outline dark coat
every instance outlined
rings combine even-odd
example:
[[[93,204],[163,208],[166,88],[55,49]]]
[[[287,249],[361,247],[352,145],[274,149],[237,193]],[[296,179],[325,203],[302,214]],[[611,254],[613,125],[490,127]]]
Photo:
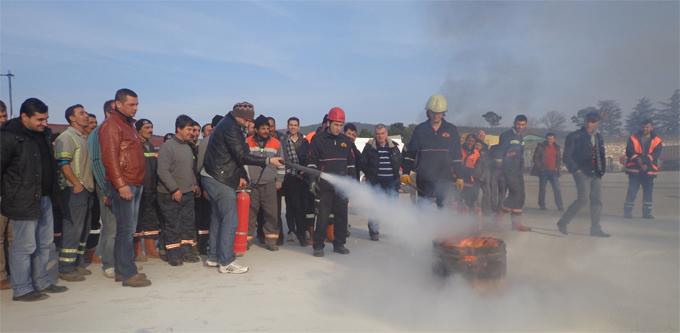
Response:
[[[208,174],[218,181],[234,189],[238,188],[240,178],[247,179],[247,174],[243,165],[254,165],[265,167],[267,158],[251,155],[241,128],[236,121],[231,112],[224,117],[224,118],[214,129],[210,136],[203,167]]]
[[[598,133],[595,134],[600,156],[600,165],[594,165],[593,145],[591,143],[590,135],[586,131],[584,127],[569,134],[566,139],[563,156],[563,160],[567,168],[570,173],[575,173],[579,171],[590,177],[596,176],[601,177],[605,174],[606,168],[605,148],[602,136]]]
[[[431,182],[444,181],[453,181],[453,175],[461,173],[462,163],[460,151],[461,146],[460,139],[456,126],[444,120],[439,129],[435,132],[428,120],[416,126],[409,142],[406,146],[403,155],[403,168],[404,174],[408,174],[412,171],[416,171],[418,179],[424,179]]]
[[[47,127],[43,133],[32,133],[24,127],[19,118],[13,118],[0,130],[1,140],[0,145],[1,151],[0,155],[1,161],[0,178],[2,202],[1,209],[3,215],[13,220],[36,220],[40,218],[42,213],[41,207],[42,187],[42,159],[48,159],[51,166],[52,180],[52,192],[57,190],[57,167],[51,142],[50,143],[51,131]],[[39,144],[36,140],[45,140],[49,151],[49,156],[41,156]],[[53,197],[55,193],[48,193],[47,195]]]
[[[374,185],[378,183],[378,176],[377,178],[379,163],[379,159],[377,145],[374,139],[370,139],[366,144],[361,155],[361,166],[367,180]],[[395,181],[397,178],[398,180],[401,167],[401,162],[402,156],[397,143],[388,139],[387,143],[390,153],[390,160]]]

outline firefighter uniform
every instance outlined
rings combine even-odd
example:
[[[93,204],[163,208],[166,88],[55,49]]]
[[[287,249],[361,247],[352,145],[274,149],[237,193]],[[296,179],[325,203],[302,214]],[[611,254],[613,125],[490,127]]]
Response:
[[[328,129],[317,134],[312,141],[307,163],[308,167],[318,169],[326,173],[354,178],[356,174],[355,161],[351,148],[352,142],[345,134],[333,135]],[[316,194],[317,208],[317,216],[313,239],[313,245],[315,250],[323,249],[326,236],[326,231],[331,214],[333,214],[335,233],[333,244],[336,249],[343,248],[347,237],[348,199],[343,196],[327,181],[320,179],[318,183],[318,190]]]
[[[414,170],[417,175],[418,196],[435,201],[438,207],[442,208],[447,195],[453,187],[453,174],[460,174],[461,168],[460,138],[456,126],[443,119],[439,129],[434,130],[429,120],[416,126],[409,142],[405,148],[402,166],[405,176]]]
[[[652,213],[652,203],[653,181],[659,171],[658,161],[662,148],[662,139],[652,132],[646,140],[641,132],[630,136],[627,143],[625,168],[629,177],[629,181],[626,198],[624,205],[624,216],[628,218],[632,218],[632,211],[639,187],[643,188],[643,218],[653,218]]]
[[[513,229],[529,229],[522,225],[521,218],[525,201],[525,191],[523,175],[524,163],[524,137],[513,128],[501,134],[498,147],[494,151],[494,155],[496,166],[501,168],[501,173],[507,189],[507,195],[502,203],[502,212],[510,212],[512,221]],[[502,217],[502,213],[497,216]]]
[[[155,147],[151,141],[143,141],[142,144],[144,150],[145,164],[145,174],[143,184],[143,191],[141,196],[137,229],[135,236],[141,239],[143,238],[146,251],[146,255],[157,256],[157,250],[156,241],[159,237],[160,233],[159,210],[157,196],[157,187],[158,183],[157,174],[158,147]]]

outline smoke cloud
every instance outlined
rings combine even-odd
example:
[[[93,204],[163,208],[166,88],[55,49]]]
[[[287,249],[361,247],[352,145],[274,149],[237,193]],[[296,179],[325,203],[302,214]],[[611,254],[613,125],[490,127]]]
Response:
[[[349,323],[354,314],[372,316],[376,321],[375,331],[463,331],[467,332],[510,331],[665,331],[677,329],[677,302],[672,291],[659,289],[654,286],[639,285],[638,281],[649,278],[644,271],[620,271],[621,253],[631,252],[627,242],[601,244],[590,236],[569,244],[565,238],[537,233],[493,232],[489,235],[504,239],[508,246],[508,274],[499,289],[485,290],[472,289],[468,282],[457,276],[442,278],[432,273],[432,240],[444,236],[467,236],[475,230],[476,222],[446,209],[439,210],[431,206],[415,206],[405,198],[388,197],[367,185],[344,178],[323,174],[324,178],[349,197],[353,221],[364,221],[360,217],[376,219],[380,224],[382,240],[369,247],[352,248],[352,239],[360,236],[354,231],[348,247],[353,251],[350,257],[335,259],[346,268],[337,270],[339,274],[323,286],[323,301],[319,303],[329,311],[346,317]],[[667,302],[676,306],[660,308],[653,306],[654,302]],[[669,274],[674,267],[669,267],[669,271],[659,272],[660,275]],[[632,285],[636,285],[635,292],[628,289]]]
[[[449,66],[441,90],[450,100],[453,121],[465,122],[471,114],[480,116],[487,111],[494,111],[504,116],[503,123],[508,125],[515,114],[524,113],[537,117],[550,110],[557,110],[570,115],[584,107],[596,104],[598,100],[611,99],[619,101],[626,113],[645,95],[655,101],[666,100],[680,84],[680,65],[677,60],[680,56],[680,14],[678,2],[598,2],[470,2],[455,1],[451,2],[430,2],[426,13],[429,30],[435,50],[448,60]]]

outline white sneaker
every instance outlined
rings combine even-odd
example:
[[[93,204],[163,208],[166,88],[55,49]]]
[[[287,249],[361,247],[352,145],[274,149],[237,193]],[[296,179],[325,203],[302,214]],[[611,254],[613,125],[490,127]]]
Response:
[[[234,260],[233,262],[226,266],[220,265],[218,271],[221,273],[242,274],[247,272],[249,268],[247,266],[243,266],[238,263]]]
[[[207,260],[206,260],[205,263],[206,266],[211,267],[216,267],[220,265],[215,261]]]
[[[289,232],[287,235],[287,242],[297,242],[297,235],[296,237],[295,233]]]
[[[114,278],[115,274],[115,271],[113,267],[111,267],[104,270],[103,271],[103,275],[108,278]]]

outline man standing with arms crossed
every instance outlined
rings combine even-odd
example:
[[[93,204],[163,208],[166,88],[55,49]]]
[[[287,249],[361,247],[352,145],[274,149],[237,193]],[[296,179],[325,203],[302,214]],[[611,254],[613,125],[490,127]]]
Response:
[[[115,109],[107,120],[102,124],[100,132],[100,143],[102,151],[102,158],[106,171],[106,177],[113,187],[112,192],[113,211],[116,218],[117,226],[114,250],[116,281],[122,281],[122,286],[141,287],[149,286],[152,282],[147,279],[145,274],[138,274],[134,259],[133,236],[136,229],[139,205],[141,197],[142,185],[145,173],[145,165],[142,144],[138,134],[133,126],[134,120],[133,118],[137,112],[138,102],[137,94],[129,89],[121,89],[116,92],[115,101]]]

